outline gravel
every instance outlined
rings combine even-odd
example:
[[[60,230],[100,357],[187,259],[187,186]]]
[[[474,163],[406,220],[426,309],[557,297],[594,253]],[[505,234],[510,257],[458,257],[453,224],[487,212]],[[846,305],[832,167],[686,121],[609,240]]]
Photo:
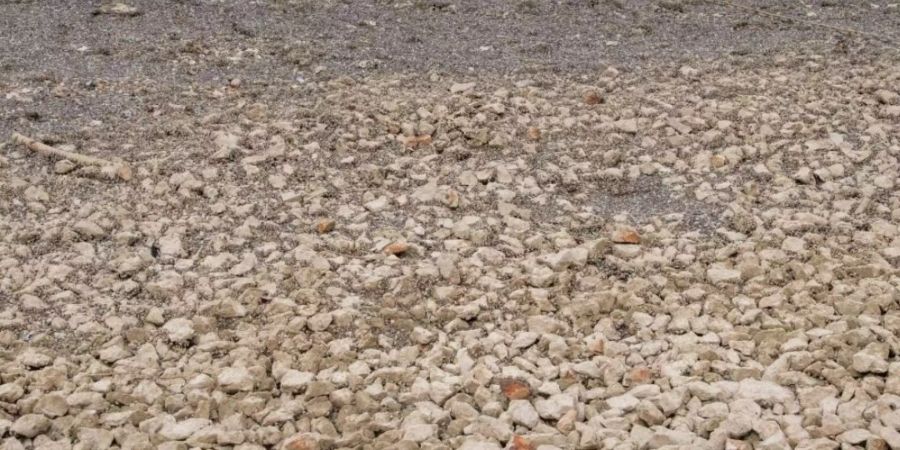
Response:
[[[713,1],[469,3],[431,0],[406,3],[280,2],[3,3],[0,7],[0,36],[12,44],[1,49],[0,132],[16,130],[61,148],[130,164],[132,180],[113,180],[87,166],[63,165],[8,142],[0,148],[0,450],[27,449],[571,449],[900,449],[900,198],[895,179],[900,167],[900,57],[866,39],[820,39],[822,30],[742,16]],[[807,19],[863,27],[889,35],[898,15],[890,4],[761,2],[749,4],[782,15],[800,8]],[[534,68],[514,49],[548,45]],[[432,33],[399,32],[393,24],[414,22]],[[78,50],[90,29],[109,29]],[[148,49],[161,29],[169,33],[164,44]],[[29,27],[42,16],[49,34]],[[51,12],[73,14],[63,27]],[[760,52],[732,54],[737,43]],[[52,45],[66,35],[74,48]],[[280,47],[305,38],[309,46]]]

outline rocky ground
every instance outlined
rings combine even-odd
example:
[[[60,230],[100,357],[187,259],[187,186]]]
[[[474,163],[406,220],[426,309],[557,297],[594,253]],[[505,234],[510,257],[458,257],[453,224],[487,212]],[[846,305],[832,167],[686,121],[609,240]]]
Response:
[[[241,38],[173,39],[153,56],[142,53],[140,40],[180,11],[224,11],[252,21],[269,14],[284,21],[308,7],[335,22],[347,17],[446,17],[466,18],[466,1],[349,4],[136,2],[133,9],[67,1],[0,4],[0,33],[19,36],[0,63],[0,400],[0,449],[382,449],[547,450],[560,449],[900,449],[900,55],[883,41],[775,23],[751,55],[729,49],[743,30],[722,34],[719,47],[701,33],[674,51],[631,60],[628,51],[658,45],[634,36],[609,45],[549,49],[545,68],[515,68],[521,56],[473,56],[469,71],[464,51],[441,60],[434,51],[367,64],[364,50],[307,52],[252,33]],[[741,13],[704,2],[572,2],[555,6],[537,1],[517,4],[506,29],[519,40],[536,7],[557,20],[597,9],[611,17],[640,10],[676,40],[682,23],[726,31]],[[121,48],[67,40],[40,64],[38,44],[26,37],[34,14],[69,9],[82,13],[82,25],[121,27]],[[900,13],[889,3],[792,2],[805,18],[847,27],[858,16],[887,36]],[[111,179],[96,169],[48,159],[5,139],[14,130],[64,149],[126,163],[134,169],[131,180]],[[390,47],[403,41],[375,32],[372,40]],[[434,50],[445,44],[439,32],[421,44]],[[567,69],[568,63],[592,51],[603,54]],[[789,3],[769,2],[768,10],[787,14]],[[770,23],[751,14],[749,23]]]

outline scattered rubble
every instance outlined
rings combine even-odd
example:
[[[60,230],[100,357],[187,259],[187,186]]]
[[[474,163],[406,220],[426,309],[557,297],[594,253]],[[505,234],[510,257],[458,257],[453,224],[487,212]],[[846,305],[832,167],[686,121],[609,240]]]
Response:
[[[894,179],[900,164],[896,65],[796,56],[753,68],[695,63],[651,74],[612,69],[579,80],[543,75],[515,78],[393,77],[305,82],[290,107],[276,101],[286,88],[255,88],[249,80],[193,95],[218,98],[216,113],[174,109],[135,126],[169,130],[135,154],[133,180],[111,183],[67,167],[47,168],[15,146],[5,148],[0,172],[0,334],[0,449],[412,449],[838,449],[900,447],[900,277],[900,199]],[[106,157],[123,146],[101,145],[128,130],[95,130],[76,143]]]

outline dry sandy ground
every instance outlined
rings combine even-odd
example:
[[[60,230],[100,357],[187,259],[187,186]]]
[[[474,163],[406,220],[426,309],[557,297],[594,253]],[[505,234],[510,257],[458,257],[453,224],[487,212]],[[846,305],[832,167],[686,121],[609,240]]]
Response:
[[[0,328],[0,449],[333,449],[900,449],[900,124],[900,7],[895,2],[755,1],[740,4],[795,20],[787,21],[712,1],[564,1],[258,2],[151,0],[124,5],[36,0],[0,3],[0,86]],[[5,139],[15,130],[61,148],[126,164],[134,171],[129,180],[110,178],[102,170],[47,158]],[[836,32],[834,26],[880,36]]]

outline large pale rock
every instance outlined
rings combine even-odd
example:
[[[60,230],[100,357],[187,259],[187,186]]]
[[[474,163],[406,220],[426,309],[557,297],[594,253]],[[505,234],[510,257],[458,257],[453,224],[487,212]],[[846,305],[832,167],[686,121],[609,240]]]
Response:
[[[16,435],[28,438],[33,438],[47,431],[50,427],[51,423],[48,418],[41,414],[25,414],[17,419],[10,428],[11,432]]]
[[[557,420],[567,412],[576,407],[576,399],[573,394],[563,393],[550,396],[549,398],[535,400],[535,406],[541,418]]]
[[[248,369],[243,367],[230,367],[222,370],[217,377],[218,385],[226,392],[234,393],[235,392],[245,392],[253,390],[255,383],[254,377]]]
[[[789,389],[772,382],[749,379],[744,379],[739,384],[737,393],[737,397],[771,404],[788,402],[794,399],[794,393]]]
[[[526,426],[531,429],[535,428],[540,421],[539,415],[537,411],[528,400],[511,400],[507,411],[514,423]]]
[[[193,322],[185,318],[175,318],[170,320],[163,325],[162,329],[166,334],[169,340],[174,343],[185,343],[189,341],[193,338],[195,333],[193,325]]]
[[[193,434],[210,425],[211,421],[207,419],[195,418],[190,418],[181,421],[164,425],[159,433],[163,438],[171,440],[185,440],[192,436]]]

